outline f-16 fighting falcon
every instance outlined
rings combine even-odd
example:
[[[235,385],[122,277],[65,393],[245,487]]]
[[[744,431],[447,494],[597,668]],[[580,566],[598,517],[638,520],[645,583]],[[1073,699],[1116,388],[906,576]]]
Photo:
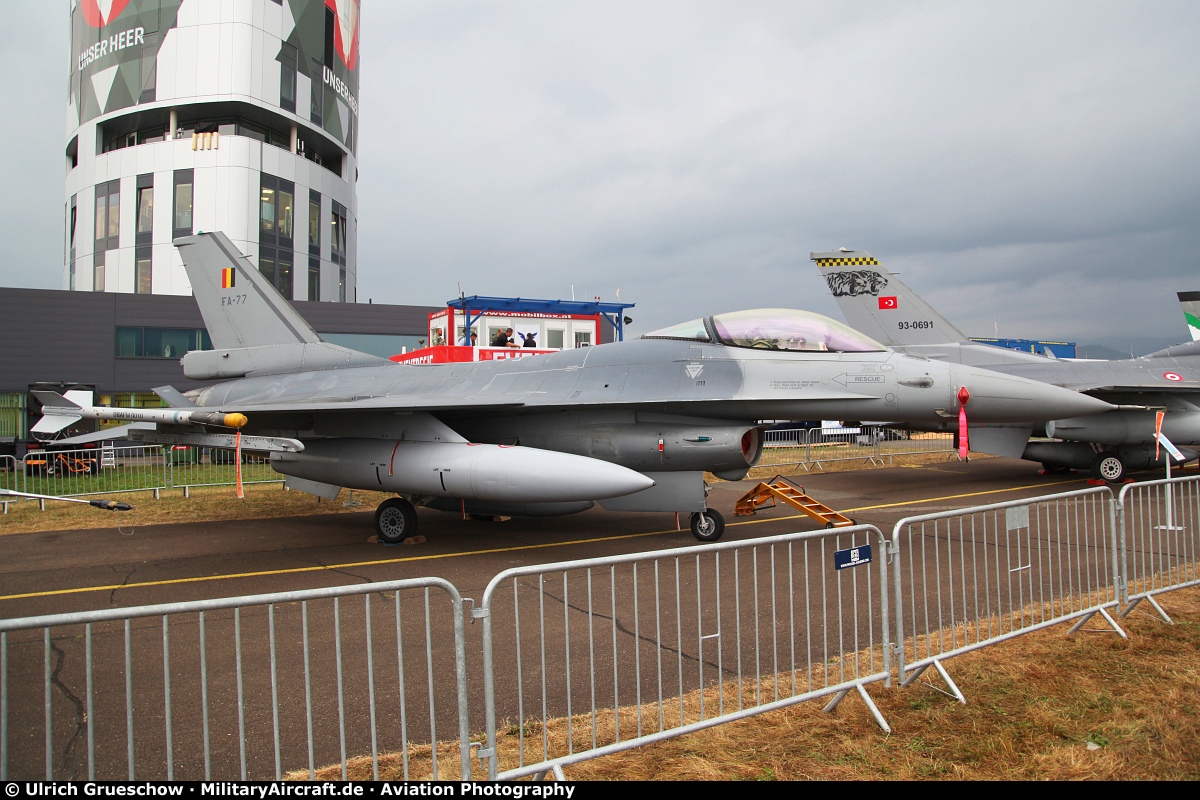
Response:
[[[1090,468],[1095,478],[1113,482],[1121,482],[1128,468],[1143,468],[1162,463],[1166,450],[1156,457],[1156,412],[1164,411],[1161,430],[1175,445],[1200,446],[1200,342],[1188,342],[1140,358],[1123,360],[1064,359],[1011,350],[970,340],[894,274],[865,251],[846,250],[811,254],[847,321],[894,349],[948,363],[970,365],[1071,389],[1110,403],[1115,407],[1105,413],[1081,418],[1052,418],[1043,425],[986,425],[976,416],[969,426],[969,439],[972,450],[1040,462],[1048,472]],[[1190,326],[1192,293],[1180,293],[1179,298]],[[1197,458],[1196,450],[1180,450],[1188,461]],[[933,429],[954,429],[945,423]]]
[[[509,360],[440,364],[399,364],[324,342],[222,233],[204,233],[176,240],[215,349],[188,352],[181,361],[187,378],[221,382],[183,395],[167,386],[158,391],[185,424],[147,417],[157,429],[139,432],[142,440],[229,444],[232,434],[214,434],[220,424],[240,426],[242,448],[264,450],[289,487],[331,498],[343,487],[396,493],[377,508],[375,526],[382,542],[396,543],[415,533],[417,505],[469,514],[528,516],[571,514],[594,506],[630,511],[691,512],[691,531],[700,541],[715,541],[725,529],[722,515],[706,505],[705,473],[739,481],[761,455],[763,420],[840,418],[900,420],[931,425],[943,417],[958,418],[962,397],[972,420],[995,423],[1040,421],[1100,413],[1111,409],[1104,401],[1036,381],[895,352],[834,320],[801,311],[774,308],[740,311],[695,319],[628,341]],[[44,415],[76,419],[89,411],[65,401],[44,406]]]

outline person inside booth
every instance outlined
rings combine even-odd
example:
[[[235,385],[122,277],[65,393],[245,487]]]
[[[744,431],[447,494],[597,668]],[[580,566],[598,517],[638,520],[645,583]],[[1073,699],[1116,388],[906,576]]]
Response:
[[[512,337],[513,329],[509,327],[501,331],[498,331],[492,342],[492,347],[518,347]]]

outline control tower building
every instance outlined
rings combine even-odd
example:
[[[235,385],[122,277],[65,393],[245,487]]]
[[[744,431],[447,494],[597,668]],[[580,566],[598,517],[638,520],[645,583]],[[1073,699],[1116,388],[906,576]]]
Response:
[[[71,7],[70,87],[67,100],[65,289],[186,296],[191,289],[172,239],[202,231],[222,230],[284,295],[295,300],[354,302],[356,277],[359,0],[73,0]]]

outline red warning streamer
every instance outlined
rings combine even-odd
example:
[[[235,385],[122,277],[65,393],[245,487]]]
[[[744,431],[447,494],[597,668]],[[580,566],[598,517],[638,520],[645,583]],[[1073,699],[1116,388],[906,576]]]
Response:
[[[1165,415],[1163,411],[1156,411],[1156,420],[1155,451],[1155,461],[1157,462],[1160,457],[1160,440],[1162,423]]]
[[[960,459],[966,460],[968,456],[968,426],[966,412],[966,407],[967,403],[970,398],[970,393],[964,385],[960,389],[957,396],[960,405],[959,412],[959,455]]]

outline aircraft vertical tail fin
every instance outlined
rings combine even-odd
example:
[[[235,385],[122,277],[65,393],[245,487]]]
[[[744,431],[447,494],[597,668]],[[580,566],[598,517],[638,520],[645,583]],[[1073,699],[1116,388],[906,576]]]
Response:
[[[964,341],[968,338],[927,303],[914,291],[865,251],[840,250],[831,252],[812,252],[809,257],[815,262],[850,326],[888,346],[935,344]]]
[[[205,320],[214,349],[232,349],[270,345],[320,342],[320,338],[309,325],[232,243],[223,232],[199,234],[175,240],[201,313]]]
[[[238,250],[224,233],[212,232],[177,239],[174,243],[179,250],[214,349],[209,351],[191,351],[181,359],[185,376],[195,380],[204,380],[383,364],[389,364],[387,360],[324,342],[298,312]]]
[[[1177,295],[1186,320],[1192,341],[1200,340],[1200,292],[1192,291],[1190,292],[1178,292]]]

